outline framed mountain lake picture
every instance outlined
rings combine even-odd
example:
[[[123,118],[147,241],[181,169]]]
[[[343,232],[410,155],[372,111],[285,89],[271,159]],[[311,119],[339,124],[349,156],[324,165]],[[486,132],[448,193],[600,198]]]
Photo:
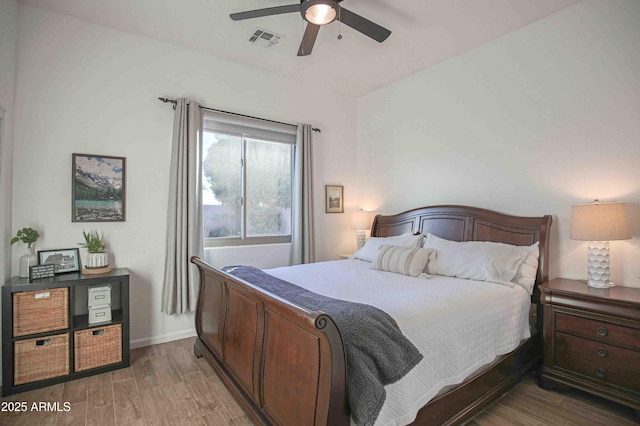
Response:
[[[72,158],[72,222],[118,222],[125,221],[125,194],[126,158],[118,157],[99,155],[81,154],[73,153]]]

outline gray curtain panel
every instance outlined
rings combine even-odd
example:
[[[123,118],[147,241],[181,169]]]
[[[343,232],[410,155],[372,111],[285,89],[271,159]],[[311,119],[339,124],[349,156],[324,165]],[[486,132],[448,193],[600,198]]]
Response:
[[[314,217],[312,159],[312,126],[308,124],[298,124],[295,154],[294,189],[292,229],[292,238],[290,260],[291,265],[306,263],[311,263],[315,261]]]
[[[195,311],[199,281],[197,268],[189,262],[191,256],[203,256],[202,208],[201,203],[202,189],[201,182],[202,170],[201,151],[202,121],[200,105],[193,101],[182,98],[177,100],[175,112],[171,157],[165,264],[161,311],[169,315]]]

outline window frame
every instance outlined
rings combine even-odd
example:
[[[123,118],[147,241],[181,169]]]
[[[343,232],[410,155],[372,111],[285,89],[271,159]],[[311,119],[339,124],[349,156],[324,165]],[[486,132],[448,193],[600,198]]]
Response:
[[[293,223],[294,181],[295,164],[296,130],[283,132],[280,128],[275,130],[266,126],[259,126],[252,123],[241,123],[245,120],[235,118],[231,119],[216,117],[208,117],[203,114],[203,134],[208,132],[241,138],[241,162],[240,166],[241,184],[241,203],[240,236],[218,237],[208,237],[202,236],[204,248],[219,247],[232,247],[254,245],[277,244],[291,243],[292,238],[291,231],[286,235],[247,236],[247,166],[246,155],[248,139],[252,139],[260,141],[290,145],[290,150],[291,202],[291,223]],[[204,162],[205,156],[203,144],[200,162]],[[204,203],[201,207],[204,209]]]

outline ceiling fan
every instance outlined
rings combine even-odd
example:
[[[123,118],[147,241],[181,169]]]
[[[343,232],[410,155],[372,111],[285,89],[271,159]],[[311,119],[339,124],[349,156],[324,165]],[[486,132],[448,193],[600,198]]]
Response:
[[[235,21],[296,12],[300,13],[307,24],[297,55],[304,56],[311,54],[319,31],[321,26],[337,20],[371,38],[381,43],[389,37],[391,31],[361,16],[341,7],[340,3],[344,0],[301,0],[299,4],[272,7],[230,14],[230,18]]]

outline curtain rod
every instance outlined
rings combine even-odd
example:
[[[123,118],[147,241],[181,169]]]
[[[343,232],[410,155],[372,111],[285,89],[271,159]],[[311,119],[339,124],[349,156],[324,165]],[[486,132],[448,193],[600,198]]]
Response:
[[[247,118],[259,120],[293,127],[297,127],[297,125],[278,121],[261,118],[242,114],[222,110],[201,106],[200,105],[200,109],[202,109],[221,113]],[[174,110],[177,103],[177,100],[169,98],[163,97],[158,97],[159,100],[165,103],[169,103],[173,104]],[[321,133],[321,130],[318,128],[311,128],[315,132]]]

